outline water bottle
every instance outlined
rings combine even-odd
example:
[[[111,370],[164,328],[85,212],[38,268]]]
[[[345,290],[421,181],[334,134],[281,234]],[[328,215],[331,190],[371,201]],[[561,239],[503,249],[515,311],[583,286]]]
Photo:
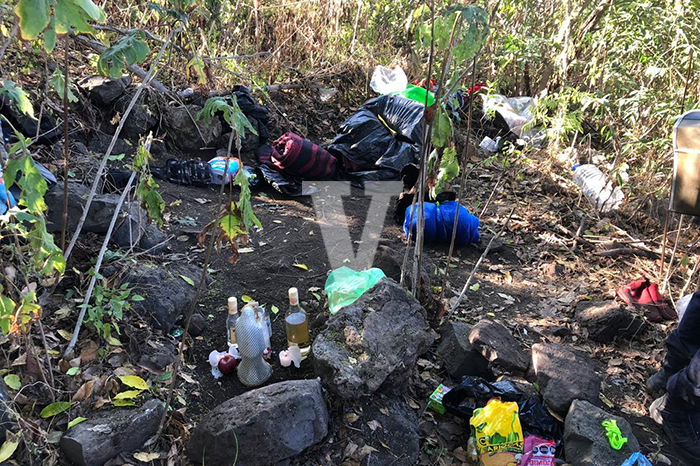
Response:
[[[606,176],[594,165],[590,164],[578,165],[573,166],[574,174],[573,180],[580,188],[585,197],[601,212],[608,212],[619,207],[624,198],[624,195],[618,186],[613,188],[613,184],[607,180]]]

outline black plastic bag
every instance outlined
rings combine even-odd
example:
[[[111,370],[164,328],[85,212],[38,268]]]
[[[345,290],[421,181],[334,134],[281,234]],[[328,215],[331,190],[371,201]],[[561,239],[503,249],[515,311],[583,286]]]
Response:
[[[423,118],[424,106],[420,103],[398,96],[386,95],[368,101],[353,115],[341,125],[340,131],[328,149],[333,154],[341,157],[348,171],[356,173],[366,180],[373,179],[377,180],[398,179],[400,171],[408,164],[419,162],[423,133]]]
[[[508,381],[490,383],[482,378],[473,376],[466,376],[459,385],[453,388],[443,396],[442,402],[447,412],[463,419],[468,423],[475,409],[484,407],[491,398],[499,398],[505,402],[517,402],[519,409],[519,415],[522,428],[525,435],[537,435],[544,438],[551,438],[560,441],[562,437],[561,423],[551,415],[544,406],[531,397],[520,392]]]

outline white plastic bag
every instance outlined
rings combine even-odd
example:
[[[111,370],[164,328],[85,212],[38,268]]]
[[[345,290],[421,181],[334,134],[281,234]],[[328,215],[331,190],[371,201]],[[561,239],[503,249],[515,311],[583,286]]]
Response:
[[[529,97],[520,97],[508,98],[499,94],[490,94],[484,97],[483,111],[486,115],[490,111],[496,110],[501,114],[507,123],[511,131],[518,136],[522,136],[523,127],[534,119],[532,112],[532,108],[534,104],[534,100]]]
[[[376,92],[382,95],[388,94],[394,92],[400,92],[406,89],[408,82],[406,74],[400,66],[395,67],[393,70],[380,65],[375,68],[370,83],[371,88]]]

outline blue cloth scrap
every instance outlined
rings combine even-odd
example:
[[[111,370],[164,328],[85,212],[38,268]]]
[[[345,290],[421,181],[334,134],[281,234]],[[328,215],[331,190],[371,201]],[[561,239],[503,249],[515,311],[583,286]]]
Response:
[[[479,227],[479,219],[468,212],[466,208],[455,201],[448,201],[437,204],[429,202],[424,202],[425,228],[425,241],[430,242],[449,243],[452,237],[454,220],[459,207],[459,214],[455,244],[461,246],[471,243],[480,242]],[[411,222],[411,207],[408,206],[405,213],[404,232],[407,238]],[[418,204],[416,203],[414,211],[411,234],[415,238]]]

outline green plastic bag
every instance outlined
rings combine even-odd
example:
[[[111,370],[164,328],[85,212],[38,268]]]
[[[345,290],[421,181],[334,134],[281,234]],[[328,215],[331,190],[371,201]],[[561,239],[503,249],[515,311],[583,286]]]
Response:
[[[378,283],[378,281],[385,277],[384,271],[378,268],[372,268],[362,271],[355,271],[347,267],[342,267],[335,270],[330,273],[325,284],[325,291],[328,298],[329,307],[331,314],[336,314],[341,308],[351,304],[361,297],[368,290]]]
[[[425,105],[426,94],[427,90],[421,87],[409,84],[405,90],[399,92],[393,93],[417,102],[421,104]],[[430,91],[428,94],[428,106],[432,106],[434,102],[434,94]]]

